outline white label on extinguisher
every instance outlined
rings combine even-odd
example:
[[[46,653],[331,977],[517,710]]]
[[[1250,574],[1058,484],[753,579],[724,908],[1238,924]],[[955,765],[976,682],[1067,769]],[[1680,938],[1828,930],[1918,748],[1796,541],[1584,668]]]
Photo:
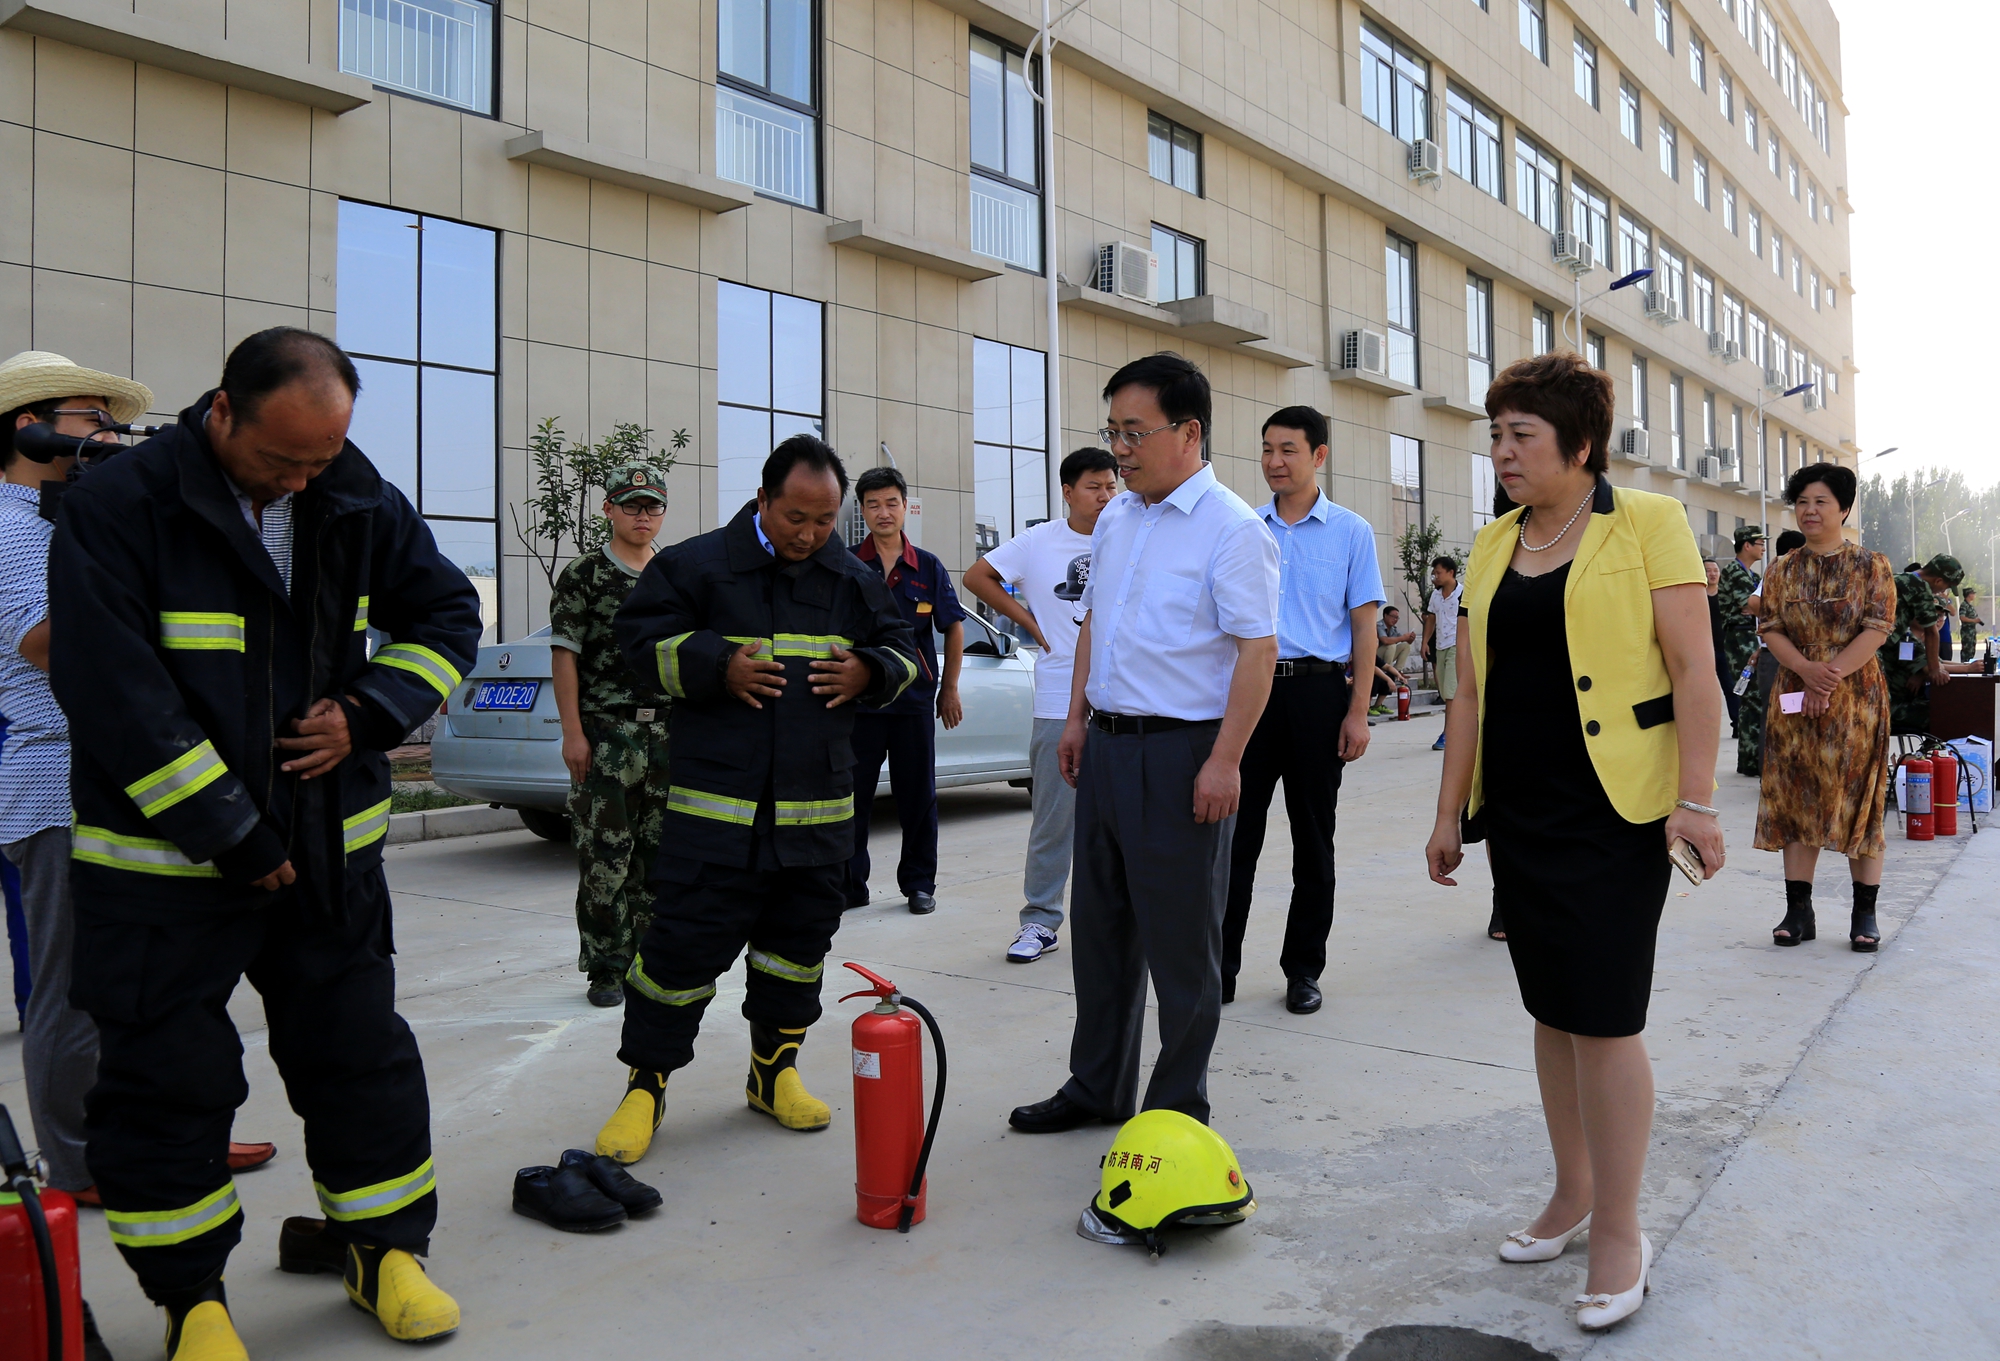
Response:
[[[853,1053],[853,1070],[856,1077],[879,1079],[881,1075],[881,1057],[879,1053],[855,1049]]]

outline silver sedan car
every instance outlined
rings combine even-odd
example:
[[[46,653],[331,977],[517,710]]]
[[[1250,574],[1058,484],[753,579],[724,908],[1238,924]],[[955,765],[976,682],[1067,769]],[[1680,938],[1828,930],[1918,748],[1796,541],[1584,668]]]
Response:
[[[527,828],[550,840],[569,840],[570,830],[566,807],[571,781],[561,757],[561,730],[551,678],[549,628],[519,641],[481,647],[476,664],[448,699],[432,743],[432,778],[441,788],[467,798],[518,809]],[[965,717],[957,728],[936,732],[936,774],[940,788],[1003,781],[1020,785],[1030,780],[1029,741],[1032,728],[1034,654],[978,617],[968,613],[960,691]],[[888,793],[886,770],[876,793]]]

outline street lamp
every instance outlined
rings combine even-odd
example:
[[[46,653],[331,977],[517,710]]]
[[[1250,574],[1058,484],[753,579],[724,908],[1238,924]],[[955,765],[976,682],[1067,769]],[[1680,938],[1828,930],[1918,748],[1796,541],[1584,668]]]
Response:
[[[1031,98],[1042,107],[1042,161],[1044,169],[1043,246],[1047,339],[1048,346],[1045,373],[1046,432],[1045,481],[1051,516],[1061,508],[1058,470],[1063,456],[1060,393],[1059,280],[1056,260],[1055,169],[1055,137],[1052,99],[1054,75],[1052,53],[1055,26],[1079,9],[1087,0],[1075,0],[1059,14],[1051,16],[1051,0],[1041,0],[1039,29],[1026,47],[1021,76]],[[1043,90],[1037,91],[1028,77],[1039,48]]]
[[[1586,302],[1594,302],[1618,290],[1632,286],[1651,276],[1655,271],[1650,268],[1642,268],[1631,272],[1614,281],[1605,289],[1586,300],[1583,296],[1582,283],[1583,271],[1573,274],[1575,297],[1573,307],[1566,312],[1562,328],[1566,340],[1568,336],[1569,317],[1574,316],[1576,320],[1576,338],[1572,345],[1573,350],[1579,354],[1584,354],[1584,311]]]
[[[1759,447],[1759,476],[1760,526],[1767,542],[1769,538],[1768,509],[1768,472],[1767,468],[1768,446],[1764,420],[1766,385],[1759,383],[1756,428]],[[1809,381],[1781,391],[1777,400],[1783,400],[1808,391],[1815,386]]]
[[[1971,507],[1966,507],[1941,521],[1941,527],[1944,531],[1946,542],[1946,553],[1951,555],[1952,551],[1948,525],[1954,520],[1970,513]],[[1939,481],[1945,480],[1940,477]]]

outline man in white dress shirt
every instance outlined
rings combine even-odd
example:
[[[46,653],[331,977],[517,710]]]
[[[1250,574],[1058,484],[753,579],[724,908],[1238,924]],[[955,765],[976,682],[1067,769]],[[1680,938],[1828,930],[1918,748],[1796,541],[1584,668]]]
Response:
[[[1210,387],[1198,368],[1178,354],[1160,353],[1125,365],[1106,385],[1110,422],[1103,433],[1128,489],[1102,512],[1092,536],[1092,571],[1084,595],[1070,710],[1058,753],[1063,778],[1077,788],[1072,929],[1077,1006],[1068,1080],[1053,1098],[1013,1110],[1009,1124],[1024,1133],[1058,1132],[1096,1119],[1120,1123],[1136,1109],[1148,975],[1158,1002],[1160,1049],[1143,1105],[1208,1121],[1206,1071],[1220,1016],[1222,928],[1243,753],[1268,698],[1277,654],[1278,553],[1254,510],[1218,482],[1201,455],[1211,411]]]

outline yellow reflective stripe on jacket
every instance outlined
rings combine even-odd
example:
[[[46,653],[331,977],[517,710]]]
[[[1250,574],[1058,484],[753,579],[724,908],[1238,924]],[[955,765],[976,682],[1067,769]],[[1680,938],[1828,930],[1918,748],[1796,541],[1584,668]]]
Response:
[[[359,596],[353,632],[364,632],[369,626],[369,616],[370,596]]]
[[[227,768],[210,741],[205,740],[168,764],[125,787],[125,791],[137,804],[144,815],[150,818],[186,799],[226,773]]]
[[[670,786],[667,803],[668,811],[748,826],[753,824],[756,811],[756,803],[723,795],[714,794],[680,786]]]
[[[221,878],[220,871],[208,862],[192,862],[170,841],[124,835],[94,826],[78,824],[73,828],[72,859],[110,868],[171,877],[198,878]]]
[[[687,698],[681,677],[678,647],[694,635],[691,631],[664,640],[657,645],[656,650],[662,687],[672,698]]]
[[[160,643],[163,648],[174,650],[208,650],[244,652],[245,617],[235,613],[162,611],[160,615]]]
[[[777,800],[775,823],[780,826],[797,826],[833,823],[849,819],[854,815],[853,794],[838,799],[803,801]]]
[[[916,664],[894,649],[885,647],[878,650],[878,655],[892,660],[903,669],[904,676],[901,682],[895,685],[894,691],[885,702],[891,702],[902,694],[917,677],[918,673]]]
[[[663,989],[644,973],[642,956],[636,956],[625,977],[641,994],[656,1002],[666,1005],[683,1006],[712,997],[717,992],[713,982],[696,988],[674,991]]]
[[[463,676],[442,654],[417,644],[393,643],[379,649],[372,658],[374,662],[418,675],[430,683],[444,698],[448,698]]]
[[[343,820],[344,851],[349,854],[385,836],[389,826],[391,800],[386,800]]]
[[[232,1182],[191,1205],[177,1209],[162,1211],[126,1212],[105,1208],[104,1217],[112,1241],[120,1246],[134,1248],[171,1246],[187,1241],[222,1225],[239,1212],[239,1198]]]
[[[825,962],[808,966],[792,962],[781,957],[752,947],[747,950],[747,961],[750,967],[783,980],[805,983],[815,983],[821,981]]]
[[[853,640],[842,636],[832,635],[809,635],[780,633],[775,636],[775,657],[801,657],[815,659],[831,659],[834,644],[849,649],[853,646]]]
[[[433,1161],[428,1156],[417,1169],[406,1175],[350,1191],[336,1193],[315,1180],[314,1187],[322,1207],[329,1218],[344,1222],[385,1216],[398,1210],[435,1190],[435,1173]]]

